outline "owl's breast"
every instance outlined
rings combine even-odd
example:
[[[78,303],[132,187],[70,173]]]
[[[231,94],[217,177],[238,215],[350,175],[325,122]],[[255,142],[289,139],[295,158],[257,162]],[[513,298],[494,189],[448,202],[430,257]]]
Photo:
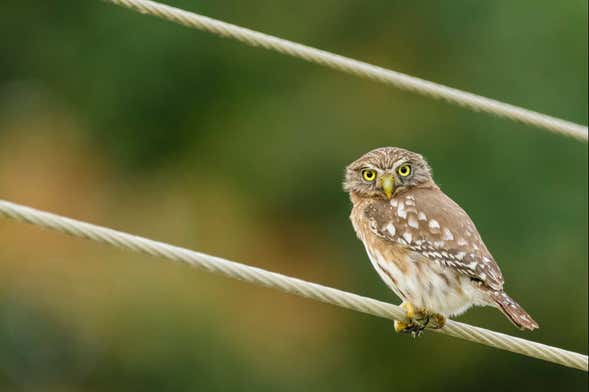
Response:
[[[375,200],[355,204],[350,217],[357,235],[363,243],[372,265],[380,277],[386,284],[402,300],[411,302],[415,306],[446,315],[458,314],[469,308],[473,303],[477,303],[476,297],[476,289],[469,278],[453,269],[450,269],[411,250],[401,236],[401,240],[396,240],[397,236],[395,231],[399,224],[392,224],[386,219],[390,214],[388,207],[389,203]]]

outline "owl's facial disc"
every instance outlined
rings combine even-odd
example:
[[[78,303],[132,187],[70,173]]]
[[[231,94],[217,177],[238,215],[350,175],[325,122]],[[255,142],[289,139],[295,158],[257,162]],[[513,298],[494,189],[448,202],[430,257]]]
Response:
[[[395,185],[395,180],[393,175],[391,174],[386,174],[381,177],[381,185],[382,189],[386,196],[389,200],[391,199],[394,191]]]
[[[368,152],[347,166],[345,174],[344,187],[345,191],[356,197],[390,200],[397,195],[408,189],[416,187],[436,187],[431,175],[431,170],[424,158],[420,155],[398,147],[383,147]]]

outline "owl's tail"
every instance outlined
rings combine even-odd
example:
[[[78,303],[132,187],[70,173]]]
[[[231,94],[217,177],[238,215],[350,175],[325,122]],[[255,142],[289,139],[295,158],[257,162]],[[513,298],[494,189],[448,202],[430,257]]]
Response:
[[[491,294],[491,297],[505,316],[509,318],[512,323],[517,327],[523,330],[533,330],[539,328],[538,323],[515,301],[504,292],[497,291]]]

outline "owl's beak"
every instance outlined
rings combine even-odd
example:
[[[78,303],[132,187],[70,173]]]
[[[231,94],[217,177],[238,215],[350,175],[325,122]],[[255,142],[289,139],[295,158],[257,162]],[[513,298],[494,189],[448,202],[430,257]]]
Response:
[[[383,191],[389,200],[393,197],[392,196],[394,188],[394,177],[391,175],[386,175],[382,177],[382,187]]]

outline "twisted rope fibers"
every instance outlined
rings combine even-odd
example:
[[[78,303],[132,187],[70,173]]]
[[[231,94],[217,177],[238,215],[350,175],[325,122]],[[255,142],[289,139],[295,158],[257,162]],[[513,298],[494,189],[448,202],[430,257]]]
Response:
[[[298,279],[262,269],[164,243],[34,209],[6,201],[0,200],[0,216],[46,228],[74,236],[173,261],[182,262],[206,271],[326,303],[384,318],[405,320],[405,312],[398,306],[374,299]],[[449,320],[444,328],[432,331],[558,364],[568,367],[579,369],[588,372],[588,357],[585,355],[454,321]]]
[[[484,112],[571,137],[587,143],[589,130],[585,126],[467,92],[349,58],[224,22],[177,8],[148,0],[102,0],[110,3],[177,23],[182,25],[211,33],[226,38],[230,38],[251,46],[264,48],[343,72],[379,82],[402,89],[477,111]]]

